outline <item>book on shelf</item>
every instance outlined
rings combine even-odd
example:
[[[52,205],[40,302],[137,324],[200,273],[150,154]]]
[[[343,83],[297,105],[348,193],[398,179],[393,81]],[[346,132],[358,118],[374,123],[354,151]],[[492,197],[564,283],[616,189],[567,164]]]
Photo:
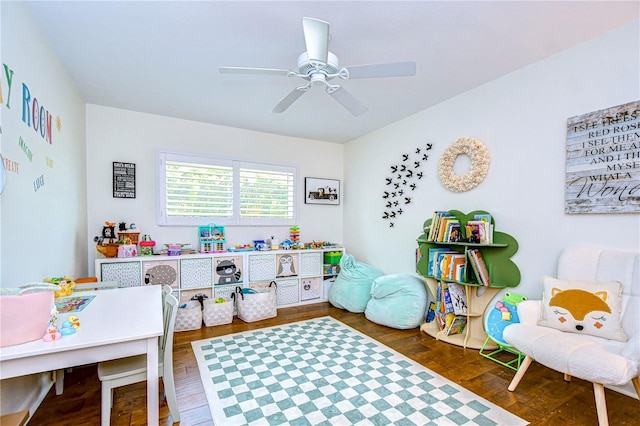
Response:
[[[464,269],[466,261],[466,255],[457,253],[455,254],[451,254],[451,262],[450,273],[448,277],[450,280],[459,281],[464,281]]]
[[[467,324],[467,320],[466,316],[455,315],[446,328],[445,333],[447,336],[457,334],[459,334],[463,332]]]
[[[440,281],[438,281],[436,288],[436,313],[445,314],[454,313],[454,309],[449,292],[447,283]]]
[[[430,276],[435,276],[435,272],[436,270],[435,266],[436,262],[437,254],[441,252],[451,252],[450,248],[444,247],[435,247],[433,248],[429,248],[428,255],[427,274]]]
[[[454,280],[457,281],[465,281],[466,277],[466,271],[467,263],[465,258],[465,262],[462,264],[456,265],[456,268]]]
[[[435,241],[439,242],[443,242],[446,241],[446,238],[450,223],[459,222],[455,217],[451,216],[447,216],[442,218],[441,218],[440,222],[437,236]]]
[[[439,234],[443,219],[453,216],[449,212],[445,211],[435,211],[433,215],[431,224],[428,236],[428,241],[441,241],[437,239]]]
[[[437,279],[456,281],[464,281],[466,266],[466,257],[465,255],[454,250],[442,247],[430,249],[428,265],[428,274]]]
[[[458,242],[462,240],[463,236],[460,221],[456,219],[448,221],[448,228],[444,240],[446,242]]]
[[[476,221],[476,220],[488,222],[490,225],[492,222],[492,218],[491,214],[487,213],[478,213],[473,216],[472,220]]]
[[[434,255],[433,270],[433,278],[444,278],[450,261],[450,255],[458,252],[456,252],[448,249],[444,250],[436,251]]]
[[[466,293],[465,288],[463,285],[455,283],[449,283],[448,288],[454,311],[455,315],[465,315],[468,313],[468,309]]]
[[[435,308],[436,314],[440,314],[440,313],[444,312],[444,306],[442,296],[442,291],[441,282],[438,281],[436,285],[436,296],[435,294],[436,300],[436,306]]]
[[[482,220],[471,220],[466,223],[465,228],[465,234],[468,241],[472,243],[483,244],[491,244],[493,241],[493,225],[489,222]]]
[[[427,235],[427,240],[429,241],[433,241],[433,240],[437,225],[439,211],[434,211],[429,228]]]
[[[484,261],[481,251],[477,249],[468,249],[469,262],[471,265],[478,283],[484,286],[490,286],[491,284],[490,275],[485,262]]]
[[[455,313],[449,290],[448,285],[448,284],[443,282],[442,285],[442,296],[444,304],[444,313],[448,314]]]

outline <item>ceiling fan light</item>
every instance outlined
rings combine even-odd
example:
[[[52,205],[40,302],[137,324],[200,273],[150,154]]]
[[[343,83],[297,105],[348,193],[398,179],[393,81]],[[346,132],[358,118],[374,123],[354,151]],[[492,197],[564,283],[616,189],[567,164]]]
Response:
[[[326,85],[326,75],[320,71],[310,75],[310,83],[314,85]]]
[[[327,74],[334,74],[338,72],[339,66],[339,62],[337,56],[330,52],[328,52],[328,59],[326,64],[315,61],[309,59],[307,52],[303,52],[303,53],[299,55],[297,62],[297,68],[299,73],[303,75],[309,75],[320,70],[324,71],[326,75]]]

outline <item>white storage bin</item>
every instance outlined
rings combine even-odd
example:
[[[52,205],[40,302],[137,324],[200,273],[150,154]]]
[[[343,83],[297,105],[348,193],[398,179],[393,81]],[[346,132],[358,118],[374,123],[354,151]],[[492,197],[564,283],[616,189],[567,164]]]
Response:
[[[299,283],[298,279],[277,279],[277,289],[276,293],[277,297],[277,306],[287,305],[299,302]]]
[[[203,317],[205,326],[213,326],[217,325],[228,324],[233,321],[234,305],[233,301],[229,300],[223,303],[216,303],[214,299],[208,299],[204,301]]]
[[[175,327],[174,331],[183,331],[200,329],[202,325],[202,308],[200,304],[197,300],[189,301],[181,304],[176,316]]]

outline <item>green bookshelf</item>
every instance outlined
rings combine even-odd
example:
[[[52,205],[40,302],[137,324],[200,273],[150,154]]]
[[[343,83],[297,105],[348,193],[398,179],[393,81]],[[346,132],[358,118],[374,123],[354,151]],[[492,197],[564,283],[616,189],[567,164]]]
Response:
[[[423,233],[417,239],[420,255],[417,262],[417,271],[425,277],[429,288],[435,300],[437,281],[453,282],[464,286],[468,305],[467,324],[464,333],[446,336],[439,328],[436,321],[422,324],[421,330],[439,340],[465,347],[478,349],[482,348],[487,336],[484,331],[483,316],[488,305],[500,290],[507,287],[516,287],[520,282],[521,277],[518,267],[510,258],[518,251],[518,244],[515,238],[503,232],[495,231],[495,218],[489,213],[480,209],[466,214],[456,210],[450,210],[442,213],[455,217],[463,228],[476,216],[490,217],[492,240],[488,243],[461,241],[435,241],[429,238],[433,217],[426,220],[423,226]],[[429,261],[428,257],[429,249],[445,247],[454,252],[465,255],[467,262],[464,275],[455,280],[433,275],[429,270]],[[468,252],[472,249],[478,249],[486,266],[488,273],[490,285],[486,286],[479,284],[469,263]]]

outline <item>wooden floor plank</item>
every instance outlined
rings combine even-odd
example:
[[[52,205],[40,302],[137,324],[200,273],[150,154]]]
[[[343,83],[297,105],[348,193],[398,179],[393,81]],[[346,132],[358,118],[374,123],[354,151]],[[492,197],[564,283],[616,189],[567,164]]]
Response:
[[[209,426],[213,425],[195,358],[191,346],[192,341],[329,315],[366,334],[443,376],[536,425],[597,426],[597,417],[591,383],[576,379],[568,383],[564,382],[562,375],[535,363],[531,367],[514,393],[508,392],[507,387],[513,375],[513,371],[479,355],[477,350],[465,349],[435,340],[417,329],[397,330],[375,324],[367,320],[363,315],[337,309],[326,303],[279,309],[277,318],[254,323],[245,323],[235,317],[232,324],[202,328],[198,330],[174,333],[174,370],[178,402],[181,414],[181,426]],[[100,386],[95,365],[74,368],[65,378],[65,392],[58,397],[52,388],[28,425],[97,425],[100,421]],[[112,425],[144,425],[146,420],[146,384],[137,384],[117,389],[112,414]],[[640,425],[640,401],[606,389],[610,425]],[[165,400],[160,406],[160,425],[166,425],[173,423]]]

